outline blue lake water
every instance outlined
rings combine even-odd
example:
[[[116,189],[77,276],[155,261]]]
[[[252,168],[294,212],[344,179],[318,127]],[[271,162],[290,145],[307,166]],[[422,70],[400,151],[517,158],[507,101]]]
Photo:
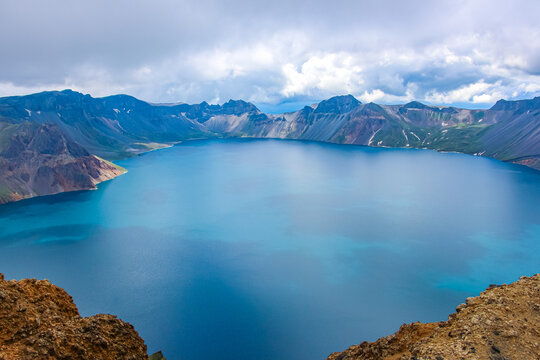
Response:
[[[540,172],[484,158],[419,150],[382,149],[280,140],[215,140],[193,141],[119,162],[129,173],[100,186],[98,191],[77,192],[29,200],[0,207],[0,270],[9,278],[46,278],[69,291],[83,316],[110,312],[135,325],[151,352],[162,349],[169,360],[255,359],[260,360],[323,360],[329,353],[394,332],[403,322],[444,320],[464,298],[479,293],[491,283],[505,283],[540,271]]]

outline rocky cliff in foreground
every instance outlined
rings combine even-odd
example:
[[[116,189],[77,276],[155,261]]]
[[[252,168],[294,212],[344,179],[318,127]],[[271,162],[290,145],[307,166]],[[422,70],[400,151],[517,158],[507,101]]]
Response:
[[[416,323],[403,325],[396,333],[371,343],[367,342],[353,346],[343,352],[331,354],[328,360],[457,360],[465,359],[470,360],[488,359],[493,360],[540,360],[540,273],[532,277],[523,277],[518,281],[508,285],[492,286],[477,297],[467,299],[466,303],[458,306],[455,313],[450,315],[447,321],[426,324]]]
[[[45,280],[26,279],[18,281],[6,281],[0,273],[0,360],[50,359],[129,360],[148,359],[146,346],[132,325],[124,322],[114,316],[101,314],[85,318],[81,317],[71,296],[62,289]],[[163,357],[153,357],[158,360]]]
[[[499,286],[492,285],[477,297],[467,299],[465,304],[458,305],[455,313],[450,315],[447,321],[426,324],[416,323],[404,325],[394,334],[370,343],[366,342],[351,347],[343,352],[331,354],[327,360],[477,360],[540,359],[540,274],[530,277],[523,277],[515,283]],[[160,352],[148,357],[146,346],[132,325],[124,322],[114,316],[101,314],[85,318],[80,316],[71,296],[62,289],[45,280],[28,279],[6,281],[0,273],[0,360],[30,359],[133,360],[165,360]]]

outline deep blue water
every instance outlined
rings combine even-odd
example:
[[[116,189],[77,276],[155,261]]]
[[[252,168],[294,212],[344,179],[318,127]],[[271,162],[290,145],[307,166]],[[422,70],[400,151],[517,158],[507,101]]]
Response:
[[[110,312],[133,324],[146,341],[151,352],[162,349],[169,360],[255,359],[260,360],[322,360],[331,352],[394,332],[403,322],[444,320],[462,300],[485,289],[490,283],[505,283],[540,271],[540,172],[483,158],[418,150],[380,149],[278,140],[216,140],[190,142],[120,162],[130,173],[104,184],[96,191],[70,193],[24,201],[0,207],[0,269],[8,278],[45,277],[70,292],[84,316]]]

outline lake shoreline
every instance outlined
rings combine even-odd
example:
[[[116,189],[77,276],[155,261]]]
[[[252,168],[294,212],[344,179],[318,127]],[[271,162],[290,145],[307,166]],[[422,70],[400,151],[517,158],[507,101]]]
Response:
[[[116,315],[135,326],[153,353],[160,349],[169,358],[213,359],[227,349],[225,359],[257,357],[258,349],[267,348],[261,360],[298,360],[321,359],[362,339],[373,341],[396,330],[401,324],[416,321],[428,322],[443,320],[464,298],[475,295],[492,283],[507,283],[538,268],[537,254],[540,218],[536,208],[540,194],[540,176],[491,160],[457,154],[442,155],[431,151],[369,148],[314,142],[243,138],[188,141],[168,149],[117,162],[130,173],[99,186],[100,191],[84,191],[28,200],[0,209],[0,271],[10,278],[46,278],[70,292],[84,317],[102,312]],[[399,309],[392,305],[396,298],[400,299]],[[205,347],[209,341],[220,346]],[[267,339],[275,344],[268,348]]]
[[[492,157],[477,154],[473,154],[456,151],[449,151],[433,149],[429,148],[405,147],[377,146],[358,144],[346,144],[334,142],[314,140],[267,137],[260,137],[244,136],[240,137],[234,136],[228,137],[215,136],[217,137],[202,137],[190,139],[185,139],[169,143],[159,144],[164,146],[153,147],[141,152],[133,153],[134,155],[115,160],[120,161],[132,158],[138,156],[143,156],[149,153],[161,150],[169,149],[183,143],[198,141],[209,141],[218,139],[227,140],[272,140],[328,144],[340,146],[350,146],[377,149],[421,150],[433,151],[442,154],[458,154],[489,159],[504,163],[522,167],[536,172],[540,172],[540,161],[533,166],[521,162],[517,162],[518,159],[505,161]],[[44,195],[35,195],[18,198],[0,204],[0,207],[12,203],[31,199],[39,197],[52,196],[64,193],[83,191],[91,191],[98,190],[98,185],[104,182],[112,180],[117,177],[125,174],[129,171],[126,170],[118,175],[111,178],[100,181],[96,183],[94,188],[68,190]],[[114,166],[118,166],[113,162],[105,159],[101,159]]]

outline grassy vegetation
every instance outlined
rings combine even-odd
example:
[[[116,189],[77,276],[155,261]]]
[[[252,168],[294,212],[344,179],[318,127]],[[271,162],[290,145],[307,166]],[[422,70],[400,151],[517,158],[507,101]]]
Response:
[[[482,134],[489,127],[488,125],[478,124],[471,125],[459,124],[459,125],[438,130],[433,132],[426,140],[424,144],[426,147],[442,151],[453,151],[473,154],[482,151],[482,145],[479,140]]]
[[[12,194],[8,187],[5,184],[1,183],[0,184],[0,203],[4,203],[12,200]]]
[[[19,126],[19,125],[16,124],[0,123],[0,152],[6,150],[9,145],[10,140],[13,134]]]
[[[109,161],[94,155],[94,156],[102,161],[103,161],[113,167],[124,173],[128,171],[124,168]]]
[[[154,142],[151,142],[147,143],[134,143],[134,145],[138,145],[138,146],[142,147],[142,149],[149,151],[166,148],[171,146],[171,144],[167,143],[160,143]]]

